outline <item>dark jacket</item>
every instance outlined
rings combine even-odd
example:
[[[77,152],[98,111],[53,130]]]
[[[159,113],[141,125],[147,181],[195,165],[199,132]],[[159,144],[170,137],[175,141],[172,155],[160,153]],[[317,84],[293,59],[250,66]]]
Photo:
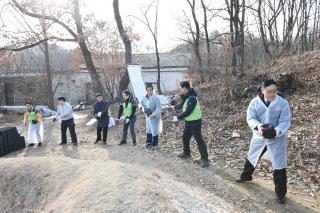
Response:
[[[93,113],[97,120],[97,127],[108,127],[109,121],[109,116],[108,112],[109,106],[108,102],[105,101],[99,102],[98,101],[94,103],[93,108]],[[102,113],[101,117],[97,117],[97,115],[100,111]]]
[[[135,114],[136,112],[136,102],[134,100],[128,99],[127,101],[123,102],[119,107],[118,114],[118,118],[119,120],[122,115],[124,110],[123,105],[123,103],[125,103],[126,108],[129,102],[130,103],[132,104],[132,112],[131,116],[127,117],[130,119],[136,116]]]
[[[192,87],[187,94],[183,96],[182,97],[183,101],[180,103],[174,106],[175,109],[182,109],[185,102],[188,98],[189,98],[186,110],[178,115],[177,117],[179,120],[183,119],[191,114],[196,106],[198,101],[197,100],[197,94]],[[201,118],[200,120],[192,121],[187,121],[185,122],[189,125],[196,126],[201,125]]]

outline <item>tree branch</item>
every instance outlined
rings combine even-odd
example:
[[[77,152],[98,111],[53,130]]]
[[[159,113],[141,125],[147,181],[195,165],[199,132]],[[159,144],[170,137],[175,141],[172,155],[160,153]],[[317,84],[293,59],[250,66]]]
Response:
[[[34,18],[36,18],[50,20],[60,25],[66,29],[76,40],[77,38],[77,34],[68,26],[64,23],[58,19],[54,17],[50,16],[44,15],[33,13],[28,11],[24,8],[15,0],[11,0],[16,8],[21,12],[24,14]]]
[[[47,37],[49,38],[42,39],[34,43],[20,47],[15,48],[13,47],[4,47],[0,48],[0,51],[20,51],[31,48],[37,46],[46,41],[53,40],[55,40],[65,42],[74,42],[77,40],[73,39],[66,39],[55,37]]]

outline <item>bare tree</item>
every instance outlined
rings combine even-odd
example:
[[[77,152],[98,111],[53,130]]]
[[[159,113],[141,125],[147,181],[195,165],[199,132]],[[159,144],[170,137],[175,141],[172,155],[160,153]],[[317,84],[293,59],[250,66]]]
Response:
[[[203,12],[203,18],[204,20],[203,25],[205,37],[206,49],[207,53],[207,57],[206,72],[209,73],[209,69],[211,69],[211,54],[210,41],[208,27],[208,21],[209,23],[208,16],[208,7],[204,2],[204,0],[201,0],[201,4]],[[213,76],[214,75],[210,75],[209,77],[211,81],[211,79]]]
[[[37,12],[32,12],[25,8],[21,5],[15,0],[11,0],[13,6],[19,10],[23,14],[27,16],[39,19],[50,21],[64,28],[72,37],[67,39],[61,38],[54,36],[49,36],[46,38],[40,40],[34,41],[22,47],[7,47],[1,48],[2,50],[7,49],[14,51],[18,51],[33,47],[38,45],[46,41],[55,39],[61,41],[70,41],[77,42],[81,50],[88,70],[93,83],[94,90],[97,92],[102,92],[105,96],[106,94],[105,90],[100,81],[99,76],[94,65],[91,55],[90,51],[87,46],[83,29],[80,11],[79,4],[79,0],[72,0],[73,6],[73,16],[75,23],[76,28],[76,32],[66,23],[62,21],[58,18],[50,15],[46,15],[35,13]]]
[[[125,46],[125,61],[126,65],[132,63],[132,50],[131,43],[130,39],[125,30],[123,26],[123,25],[119,9],[119,0],[113,0],[113,4],[114,14],[117,25],[118,31],[120,35]],[[122,77],[120,81],[119,90],[122,91],[126,89],[129,83],[129,78],[127,69],[125,73]]]
[[[161,86],[161,80],[160,59],[158,45],[158,10],[159,0],[153,0],[146,8],[144,11],[142,9],[141,11],[143,18],[135,17],[137,16],[131,16],[138,20],[147,27],[152,36],[154,43],[155,51],[156,55],[157,69],[157,89],[160,95],[161,93],[162,95]],[[153,26],[152,25],[150,22],[149,14],[150,10],[154,5],[155,9],[155,20]]]
[[[245,0],[242,0],[242,2],[240,5],[240,0],[225,0],[225,5],[226,3],[227,10],[229,17],[229,25],[231,41],[231,47],[233,48],[232,55],[231,63],[233,68],[232,72],[235,76],[239,73],[237,71],[239,63],[238,61],[240,61],[240,75],[244,74],[243,73],[244,59],[244,42],[245,14]],[[239,56],[239,60],[237,59]],[[240,17],[241,14],[241,19]]]
[[[43,42],[45,59],[46,75],[47,84],[48,102],[49,107],[53,109],[54,107],[54,96],[52,82],[52,77],[50,64],[49,47],[48,41],[47,39],[48,37],[46,28],[44,19],[41,24],[43,29],[43,34],[45,41]]]
[[[200,73],[200,81],[203,82],[205,81],[204,73],[202,65],[202,60],[200,52],[200,28],[198,20],[196,13],[196,4],[195,0],[186,0],[190,8],[192,15],[192,19],[195,27],[195,31],[194,33],[192,29],[192,33],[193,43],[194,50],[198,63],[198,70]],[[193,28],[190,25],[191,29]]]
[[[258,24],[260,35],[263,45],[266,54],[271,58],[280,56],[286,53],[295,53],[299,47],[301,52],[308,51],[313,42],[316,40],[314,34],[310,31],[317,32],[317,18],[318,4],[316,0],[279,0],[281,1],[270,0],[264,1],[258,0],[257,8],[250,7],[249,9],[255,12],[258,18]],[[309,25],[312,20],[314,20],[313,25]]]

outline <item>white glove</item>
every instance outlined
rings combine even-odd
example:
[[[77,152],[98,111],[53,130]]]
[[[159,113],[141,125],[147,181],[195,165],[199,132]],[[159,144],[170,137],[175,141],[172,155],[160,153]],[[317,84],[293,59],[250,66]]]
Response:
[[[145,112],[145,108],[143,107],[141,107],[140,110],[144,113]]]
[[[163,109],[165,109],[171,112],[172,111],[174,111],[174,106],[167,105],[163,107],[165,108]]]
[[[125,118],[126,117],[122,116],[120,117],[120,121],[124,120]]]
[[[178,116],[173,116],[173,118],[172,122],[178,122],[179,121],[177,117]]]
[[[276,133],[276,137],[279,137],[280,133],[280,131],[276,129],[275,128]]]
[[[260,134],[261,135],[263,135],[262,126],[264,124],[259,124],[257,127]]]
[[[125,120],[125,124],[129,123],[130,119],[128,118],[126,119]]]
[[[153,118],[157,116],[155,115],[157,114],[153,113],[148,117]]]
[[[102,113],[103,112],[98,112],[97,115],[97,117],[101,117]]]

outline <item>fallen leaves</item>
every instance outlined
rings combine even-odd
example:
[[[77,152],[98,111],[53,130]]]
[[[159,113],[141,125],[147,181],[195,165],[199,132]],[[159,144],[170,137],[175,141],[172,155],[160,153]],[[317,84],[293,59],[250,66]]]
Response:
[[[319,194],[320,190],[320,175],[318,167],[320,160],[320,141],[315,138],[320,125],[320,93],[310,92],[306,93],[302,90],[298,90],[295,94],[285,97],[289,101],[292,109],[292,125],[287,135],[287,140],[288,162],[289,166],[287,170],[288,178],[288,182],[290,186],[311,196],[315,196]],[[246,122],[246,111],[251,99],[245,99],[235,102],[224,103],[215,101],[215,97],[210,94],[212,90],[208,89],[198,92],[200,102],[202,106],[203,118],[203,124],[202,129],[203,137],[208,146],[210,162],[219,162],[227,168],[235,168],[240,173],[243,167],[248,150],[252,133]],[[182,150],[182,136],[184,123],[180,122],[175,125],[171,124],[171,118],[175,114],[166,112],[163,117],[164,121],[164,132],[162,136],[161,152],[171,153],[175,150]],[[273,170],[271,164],[265,156],[260,162],[257,167],[255,175],[268,178],[272,181],[272,174]],[[193,138],[191,144],[192,155],[195,160],[200,158],[197,146]]]

